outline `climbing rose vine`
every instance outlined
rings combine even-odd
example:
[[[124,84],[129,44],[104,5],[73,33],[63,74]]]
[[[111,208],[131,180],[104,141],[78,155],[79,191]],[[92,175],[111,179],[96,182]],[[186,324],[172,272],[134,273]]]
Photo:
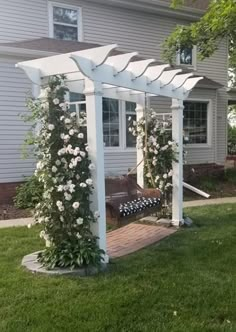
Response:
[[[43,186],[43,199],[35,208],[35,220],[44,227],[39,236],[46,241],[46,249],[40,253],[38,258],[41,263],[48,268],[61,267],[75,268],[90,265],[98,264],[101,260],[104,253],[97,245],[97,239],[90,230],[91,223],[96,222],[99,215],[99,211],[91,212],[89,197],[93,189],[93,182],[91,178],[91,173],[95,167],[89,159],[89,147],[86,143],[85,137],[86,135],[85,118],[83,114],[79,121],[75,112],[71,112],[65,100],[65,95],[68,91],[64,83],[65,76],[55,76],[49,79],[48,85],[42,92],[39,99],[29,101],[29,106],[33,119],[40,123],[40,128],[34,140],[37,162],[35,174]]]
[[[147,185],[151,187],[158,188],[167,196],[172,186],[172,162],[176,160],[176,143],[172,140],[171,131],[171,121],[165,120],[167,121],[160,120],[158,113],[151,109],[145,110],[145,117],[140,118],[139,122],[133,121],[129,129],[132,134],[137,137],[137,148],[143,150],[144,162],[144,174]]]

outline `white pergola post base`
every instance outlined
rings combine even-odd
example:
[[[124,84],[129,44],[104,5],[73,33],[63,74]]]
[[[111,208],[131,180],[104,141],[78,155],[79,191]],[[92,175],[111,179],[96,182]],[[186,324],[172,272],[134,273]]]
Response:
[[[94,235],[96,235],[98,238],[99,247],[106,252],[106,225],[105,196],[104,154],[103,132],[102,99],[102,84],[98,82],[93,82],[86,78],[85,83],[85,88],[84,93],[86,97],[87,117],[87,134],[88,138],[89,154],[91,161],[95,166],[95,169],[92,173],[94,186],[95,190],[94,189],[91,197],[92,211],[99,211],[99,217],[96,223],[91,225],[91,229]],[[105,262],[108,262],[108,257],[106,254]]]
[[[53,75],[67,75],[66,83],[71,92],[86,94],[88,143],[90,148],[90,158],[96,166],[96,170],[93,176],[94,184],[94,189],[92,197],[92,210],[101,212],[97,223],[92,226],[94,235],[99,236],[99,247],[106,252],[106,227],[104,166],[102,97],[111,98],[137,103],[137,119],[143,116],[143,110],[145,106],[143,97],[158,96],[173,98],[172,110],[173,116],[173,139],[178,143],[178,162],[173,164],[174,173],[173,178],[173,222],[177,227],[182,219],[182,212],[183,144],[182,140],[183,118],[183,100],[187,99],[190,92],[202,77],[192,77],[194,73],[181,74],[182,69],[171,69],[168,64],[160,65],[155,65],[155,59],[139,60],[135,59],[139,53],[134,52],[111,56],[111,52],[115,50],[118,46],[114,44],[71,53],[57,55],[18,63],[16,66],[24,70],[29,79],[35,84],[41,86],[46,84],[48,78]],[[138,166],[138,183],[143,187],[143,163]],[[140,150],[137,155],[138,163],[143,158],[143,154]]]
[[[183,101],[176,99],[172,99],[172,107],[171,105],[172,113],[172,139],[178,144],[177,149],[177,154],[176,156],[177,162],[173,162],[173,178],[172,183],[173,187],[172,192],[172,224],[178,228],[183,220],[183,107]]]

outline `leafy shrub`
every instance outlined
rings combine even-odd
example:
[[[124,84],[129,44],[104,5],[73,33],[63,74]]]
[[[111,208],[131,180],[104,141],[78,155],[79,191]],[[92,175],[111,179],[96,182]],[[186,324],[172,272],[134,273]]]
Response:
[[[225,170],[225,179],[228,183],[229,182],[233,184],[236,184],[236,169],[234,168],[230,169]]]
[[[35,175],[32,176],[26,180],[26,182],[18,186],[16,190],[16,195],[14,199],[15,206],[22,209],[31,208],[33,208],[41,201],[43,192],[43,187],[42,183],[40,183]]]

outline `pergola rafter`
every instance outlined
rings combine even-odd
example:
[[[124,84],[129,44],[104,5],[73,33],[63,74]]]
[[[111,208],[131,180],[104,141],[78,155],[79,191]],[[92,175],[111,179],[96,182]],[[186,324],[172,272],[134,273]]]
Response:
[[[171,69],[168,64],[157,65],[155,59],[139,59],[137,52],[121,54],[117,49],[117,44],[105,46],[33,60],[18,63],[17,66],[25,71],[30,80],[36,85],[42,86],[46,84],[48,78],[53,75],[65,74],[68,88],[73,92],[86,94],[88,143],[90,147],[90,157],[96,165],[96,171],[94,175],[94,184],[95,188],[92,199],[94,208],[100,211],[100,217],[94,231],[99,238],[99,246],[106,251],[105,202],[103,133],[102,118],[102,97],[131,101],[137,103],[137,120],[142,116],[145,106],[145,97],[156,96],[162,96],[172,98],[172,113],[173,121],[172,132],[173,138],[178,144],[178,162],[173,164],[173,198],[172,215],[174,224],[178,226],[182,219],[183,146],[182,138],[183,130],[183,100],[187,99],[190,91],[203,77],[192,77],[193,73],[182,74],[182,69]],[[138,170],[138,183],[143,185],[143,167],[140,163]],[[138,164],[142,157],[142,151],[137,151]]]

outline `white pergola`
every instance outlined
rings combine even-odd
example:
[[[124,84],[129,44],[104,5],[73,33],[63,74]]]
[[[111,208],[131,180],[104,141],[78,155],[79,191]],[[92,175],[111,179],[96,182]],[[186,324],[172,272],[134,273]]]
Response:
[[[104,154],[102,112],[102,101],[103,97],[135,102],[137,106],[137,119],[143,116],[145,105],[145,97],[160,96],[172,98],[172,137],[178,144],[178,162],[173,163],[173,186],[172,221],[175,226],[179,226],[183,216],[183,102],[188,96],[190,92],[202,77],[193,77],[193,73],[181,74],[182,69],[170,69],[168,64],[160,65],[155,65],[156,59],[131,61],[137,58],[138,52],[121,54],[110,56],[118,46],[114,44],[90,49],[33,60],[21,62],[15,65],[23,70],[36,87],[44,86],[50,76],[55,75],[66,74],[67,85],[71,92],[83,93],[86,97],[88,142],[90,149],[90,158],[96,166],[96,170],[93,175],[94,187],[92,198],[92,209],[100,211],[100,217],[92,230],[95,235],[99,237],[99,245],[106,253],[106,226],[105,193]],[[138,166],[137,172],[139,185],[143,186],[143,163]],[[137,163],[141,162],[143,156],[142,151],[137,150]]]

